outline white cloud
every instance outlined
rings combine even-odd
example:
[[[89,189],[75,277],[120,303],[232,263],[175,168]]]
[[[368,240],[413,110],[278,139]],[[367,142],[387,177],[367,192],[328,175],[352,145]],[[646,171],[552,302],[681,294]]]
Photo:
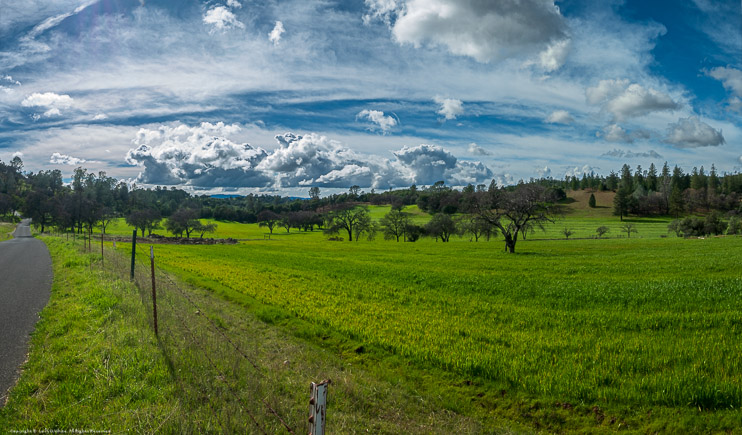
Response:
[[[58,153],[59,152],[54,152],[51,156],[49,162],[50,164],[59,165],[63,165],[76,166],[86,162],[86,160]]]
[[[602,132],[597,132],[595,136],[602,137],[607,141],[612,142],[624,142],[631,143],[635,140],[631,136],[625,129],[620,126],[616,124],[609,124],[603,128]]]
[[[269,39],[274,45],[278,45],[280,42],[282,35],[285,31],[283,24],[281,21],[276,21],[275,25],[273,29],[270,33],[269,35]]]
[[[234,13],[233,13],[224,6],[215,6],[207,11],[203,18],[203,22],[208,25],[213,25],[211,32],[218,31],[224,31],[233,28],[239,28],[244,29],[244,24],[237,19]]]
[[[487,156],[491,155],[491,153],[483,148],[477,145],[477,144],[473,142],[468,145],[467,151],[472,155],[481,156]]]
[[[600,156],[603,157],[626,158],[654,158],[659,159],[664,158],[654,150],[650,150],[647,152],[635,152],[618,149],[614,149],[605,153]]]
[[[367,110],[363,110],[357,114],[357,118],[366,119],[378,125],[384,133],[389,132],[392,128],[396,126],[398,122],[393,116],[385,116],[384,111],[373,110],[369,110],[365,109]]]
[[[707,75],[722,82],[725,89],[732,94],[728,101],[729,108],[732,110],[742,111],[742,70],[729,67],[717,67],[707,72]]]
[[[536,169],[537,174],[542,178],[546,178],[551,177],[551,169],[547,166],[543,166],[545,167],[540,167]]]
[[[241,128],[237,125],[213,124],[205,122],[195,127],[189,127],[181,124],[174,127],[162,126],[155,130],[141,128],[133,142],[137,147],[128,151],[126,158],[127,163],[144,167],[144,171],[138,176],[137,181],[148,184],[188,184],[198,186],[223,186],[266,185],[269,180],[254,167],[268,154],[260,148],[254,148],[247,144],[237,144],[224,137],[238,132]]]
[[[483,181],[492,177],[492,171],[480,162],[459,162],[455,156],[439,146],[423,144],[415,147],[405,147],[394,153],[395,157],[407,168],[411,170],[414,183],[419,184],[431,185],[438,181],[444,181],[450,184],[459,185],[473,184]]]
[[[594,168],[586,164],[581,167],[577,166],[572,168],[568,168],[566,172],[565,171],[565,176],[580,177],[584,174],[589,174],[595,172],[595,168]]]
[[[545,50],[540,53],[538,57],[540,66],[545,70],[549,72],[555,71],[563,66],[571,49],[571,40],[567,39],[563,39],[550,44]]]
[[[446,120],[451,120],[456,119],[459,115],[463,114],[463,103],[461,100],[436,96],[434,100],[440,107],[437,113],[445,117]]]
[[[32,118],[36,121],[44,117],[48,118],[61,116],[62,114],[60,109],[69,109],[73,104],[74,100],[68,95],[61,95],[50,92],[44,93],[34,93],[26,97],[20,104],[24,107],[32,107],[47,108],[42,114],[35,113]]]
[[[127,152],[127,162],[144,168],[136,182],[148,184],[178,184],[198,188],[229,187],[289,188],[313,185],[328,187],[347,187],[355,184],[363,187],[382,188],[407,186],[413,183],[430,184],[442,180],[452,185],[484,182],[492,176],[492,172],[480,162],[459,161],[450,153],[439,146],[423,145],[411,148],[405,147],[394,153],[395,160],[360,154],[323,135],[309,134],[301,136],[290,133],[276,136],[279,147],[271,152],[245,144],[237,144],[225,136],[239,134],[240,126],[203,123],[198,126],[161,126],[156,129],[140,129],[134,142],[135,147]]]
[[[444,46],[453,54],[472,57],[480,62],[484,62],[546,51],[550,45],[557,51],[562,51],[555,43],[567,38],[565,21],[553,1],[537,0],[508,0],[492,1],[470,0],[365,0],[369,13],[363,19],[367,23],[374,18],[380,19],[390,25],[396,42],[407,43],[420,47],[423,43]],[[555,65],[558,55],[547,55],[546,65]]]
[[[69,95],[61,95],[51,92],[47,92],[45,93],[34,93],[26,97],[21,104],[25,107],[36,107],[59,108],[65,109],[71,107],[74,101]]]
[[[672,144],[680,148],[693,148],[724,145],[725,141],[722,132],[701,121],[695,115],[688,118],[680,118],[677,123],[671,123],[668,127],[668,133],[665,142]]]
[[[16,157],[22,158],[24,157],[24,153],[19,151],[15,151],[17,152],[12,153],[11,158],[15,158]]]
[[[597,86],[586,89],[587,102],[594,105],[601,104],[603,109],[613,115],[614,119],[619,121],[634,117],[645,115],[656,111],[675,110],[681,107],[668,94],[634,83],[630,84],[626,78],[622,80],[601,80]]]
[[[742,70],[729,67],[716,67],[707,72],[708,75],[722,82],[725,89],[731,92],[738,97],[742,97]]]
[[[556,110],[549,115],[544,121],[548,123],[553,123],[568,124],[574,122],[574,119],[567,110]]]
[[[93,120],[104,120],[108,118],[107,114],[99,113],[93,117]]]
[[[19,81],[13,79],[13,77],[9,75],[0,76],[0,90],[8,94],[14,91],[13,87],[22,85]]]
[[[396,11],[401,7],[397,0],[363,0],[370,13],[363,16],[363,20],[364,24],[369,25],[373,20],[378,19],[389,25],[392,18]]]
[[[242,6],[242,4],[237,0],[227,0],[227,6],[234,8],[241,8]]]

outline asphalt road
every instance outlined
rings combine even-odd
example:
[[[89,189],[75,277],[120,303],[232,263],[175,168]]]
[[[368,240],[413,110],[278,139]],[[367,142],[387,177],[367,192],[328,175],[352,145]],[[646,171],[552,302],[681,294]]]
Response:
[[[0,243],[0,407],[4,406],[9,388],[15,384],[21,364],[26,360],[30,335],[39,319],[39,313],[47,303],[49,299],[53,275],[50,255],[45,244],[39,240],[31,237],[29,224],[30,220],[23,220],[14,233],[14,239]]]

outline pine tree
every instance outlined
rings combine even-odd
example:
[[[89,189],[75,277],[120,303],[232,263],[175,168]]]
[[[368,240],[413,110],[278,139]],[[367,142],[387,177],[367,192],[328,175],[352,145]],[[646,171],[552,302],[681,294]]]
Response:
[[[590,197],[589,198],[588,204],[590,208],[595,208],[596,206],[596,200],[594,194],[591,193]]]
[[[651,163],[648,172],[646,180],[646,186],[647,190],[654,192],[658,191],[658,184],[657,171],[654,163]]]

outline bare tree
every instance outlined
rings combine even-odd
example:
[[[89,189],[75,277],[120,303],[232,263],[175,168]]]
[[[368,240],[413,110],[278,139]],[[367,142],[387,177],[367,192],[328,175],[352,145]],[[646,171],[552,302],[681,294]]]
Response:
[[[511,190],[493,185],[487,191],[477,192],[472,206],[474,214],[499,229],[505,238],[506,250],[514,254],[518,237],[522,230],[530,225],[543,229],[543,225],[548,222],[553,223],[560,214],[559,206],[555,204],[556,196],[552,191],[542,186],[534,184],[521,184]]]

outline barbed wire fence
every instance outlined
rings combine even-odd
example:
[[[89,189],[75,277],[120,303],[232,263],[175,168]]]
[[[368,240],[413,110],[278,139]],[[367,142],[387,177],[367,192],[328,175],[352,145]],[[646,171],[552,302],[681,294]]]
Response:
[[[312,385],[313,396],[298,404],[293,398],[275,394],[280,375],[272,371],[265,362],[260,360],[260,348],[238,329],[229,326],[238,324],[239,320],[224,312],[213,312],[204,299],[210,296],[194,290],[192,286],[178,281],[154,266],[150,245],[138,243],[135,249],[133,282],[145,307],[150,325],[157,331],[157,339],[190,412],[189,420],[197,432],[280,433],[294,434],[305,431],[308,423],[310,433],[324,434],[327,381]],[[114,243],[100,241],[100,267],[124,279],[130,279],[131,259]],[[89,255],[96,255],[90,239],[75,242],[79,249]],[[324,390],[324,397],[316,396],[317,385]],[[156,287],[156,318],[153,304]],[[157,259],[157,248],[154,244],[154,259]],[[307,403],[311,411],[307,415]]]

